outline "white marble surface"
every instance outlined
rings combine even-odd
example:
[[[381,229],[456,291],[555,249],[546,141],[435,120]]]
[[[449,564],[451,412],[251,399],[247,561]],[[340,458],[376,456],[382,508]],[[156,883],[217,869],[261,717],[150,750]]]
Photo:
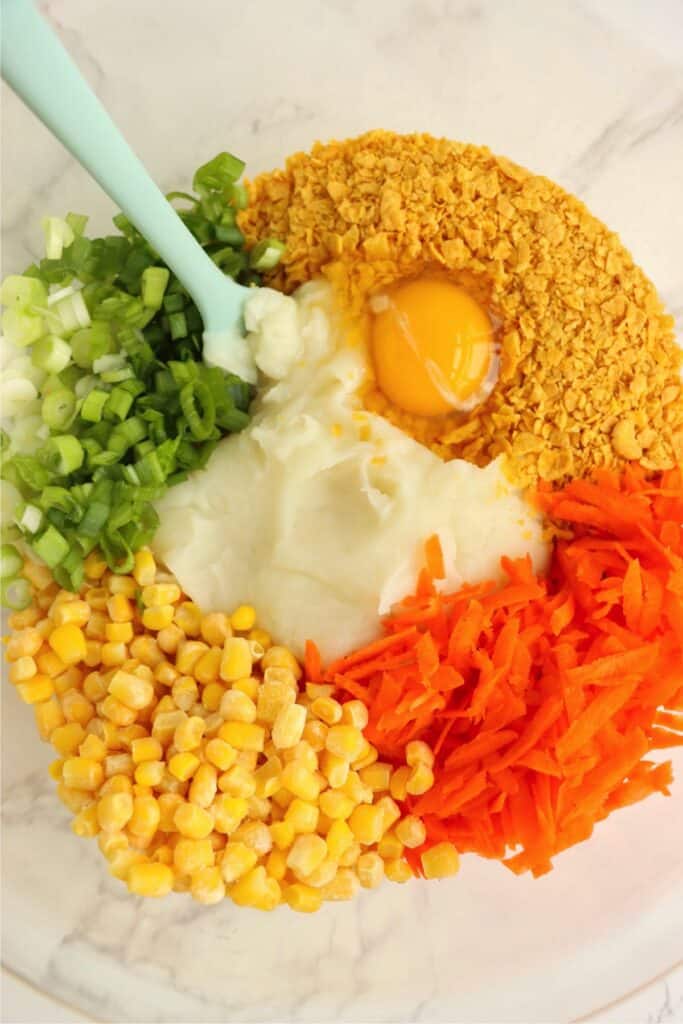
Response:
[[[553,875],[536,883],[514,879],[496,865],[467,863],[459,880],[438,886],[391,887],[307,920],[284,912],[266,918],[224,907],[203,910],[182,899],[141,906],[104,874],[95,848],[73,837],[44,772],[50,756],[33,735],[31,717],[3,687],[3,960],[17,975],[66,1004],[52,1013],[5,1001],[2,1020],[37,1020],[186,1021],[254,1020],[564,1021],[591,1014],[600,1022],[682,1021],[681,971],[655,983],[683,955],[682,783],[666,805],[659,797],[608,822],[591,843],[564,855]],[[350,135],[372,127],[424,130],[482,143],[562,182],[616,229],[657,284],[672,311],[683,319],[683,54],[682,0],[302,0],[235,3],[205,0],[51,0],[43,5],[85,73],[162,186],[183,187],[198,164],[223,147],[235,150],[259,171],[319,137]],[[3,87],[2,132],[3,263],[5,272],[19,268],[37,250],[39,216],[71,209],[95,212],[94,227],[105,227],[111,209],[98,190]],[[626,1003],[612,1003],[646,985]]]

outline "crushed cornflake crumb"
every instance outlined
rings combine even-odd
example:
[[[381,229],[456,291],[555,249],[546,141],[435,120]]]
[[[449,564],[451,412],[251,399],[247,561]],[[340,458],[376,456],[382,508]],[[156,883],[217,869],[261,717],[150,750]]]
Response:
[[[481,465],[504,452],[514,481],[524,484],[583,475],[593,468],[635,459],[651,470],[667,468],[683,458],[683,400],[680,375],[681,354],[674,341],[672,324],[653,286],[618,239],[575,198],[550,181],[482,148],[423,135],[403,136],[378,130],[355,139],[315,145],[311,152],[292,155],[285,169],[262,175],[250,184],[251,202],[239,221],[249,243],[267,235],[284,239],[288,250],[268,283],[287,292],[320,274],[332,281],[350,310],[361,311],[370,297],[391,282],[439,266],[465,286],[501,320],[502,360],[499,384],[485,404],[472,413],[425,420],[400,412],[375,390],[366,397],[367,408],[383,414],[446,459],[460,457]]]

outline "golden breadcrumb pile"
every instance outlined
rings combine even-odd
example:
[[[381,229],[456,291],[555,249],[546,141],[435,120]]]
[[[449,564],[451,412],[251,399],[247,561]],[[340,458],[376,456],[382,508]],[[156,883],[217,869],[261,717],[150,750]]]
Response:
[[[666,468],[683,457],[683,401],[680,376],[681,354],[674,341],[672,317],[666,315],[656,291],[617,238],[578,201],[555,184],[479,147],[431,137],[375,131],[353,140],[315,145],[311,152],[292,155],[284,170],[262,175],[250,184],[251,203],[239,220],[249,242],[271,235],[284,240],[288,252],[268,283],[288,291],[320,274],[331,280],[352,312],[361,311],[368,296],[395,280],[440,267],[484,299],[501,324],[502,366],[499,383],[486,403],[472,412],[433,419],[406,416],[375,391],[367,396],[368,407],[383,414],[445,458],[460,457],[482,465],[502,452],[510,456],[509,466],[520,484],[582,475],[594,467],[638,458],[649,469]]]

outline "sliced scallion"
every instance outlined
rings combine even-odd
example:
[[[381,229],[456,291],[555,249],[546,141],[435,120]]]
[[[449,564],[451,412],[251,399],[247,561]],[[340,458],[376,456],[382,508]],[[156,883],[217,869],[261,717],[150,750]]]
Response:
[[[109,398],[109,393],[95,387],[87,395],[83,400],[80,411],[81,418],[92,423],[98,423],[102,418],[105,405]]]
[[[66,556],[69,553],[70,547],[68,540],[52,525],[48,525],[44,532],[32,542],[34,552],[51,568],[59,564]]]
[[[49,335],[38,340],[33,346],[31,352],[31,358],[34,365],[49,374],[59,374],[68,366],[71,360],[71,347],[66,341],[54,335]]]
[[[81,467],[84,457],[83,448],[78,438],[72,435],[64,434],[51,437],[46,444],[46,453],[49,460],[59,474],[65,476],[75,471]]]
[[[17,548],[13,545],[9,544],[3,544],[0,547],[0,578],[4,580],[15,576],[19,572],[23,565],[23,559]]]
[[[45,397],[42,404],[41,413],[44,423],[52,430],[66,430],[72,423],[76,414],[76,397],[74,393],[64,388],[60,388],[53,391]]]
[[[22,577],[14,579],[2,580],[0,587],[0,599],[3,605],[8,608],[15,611],[22,611],[30,605],[32,600],[32,589],[28,580]]]

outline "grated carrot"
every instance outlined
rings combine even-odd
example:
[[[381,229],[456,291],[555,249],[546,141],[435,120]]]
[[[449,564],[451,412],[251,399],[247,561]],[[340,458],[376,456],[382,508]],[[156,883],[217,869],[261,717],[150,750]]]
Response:
[[[449,839],[460,849],[499,859],[514,873],[546,874],[556,853],[590,837],[596,824],[613,811],[656,793],[668,794],[672,764],[647,761],[648,752],[683,743],[683,471],[678,467],[651,478],[635,464],[622,472],[598,471],[590,481],[574,480],[557,492],[542,485],[537,501],[558,531],[548,576],[536,577],[528,559],[501,562],[508,580],[501,587],[490,582],[449,594],[438,594],[433,582],[444,572],[438,537],[428,538],[425,565],[416,588],[383,624],[383,638],[338,660],[324,672],[311,655],[310,666],[336,686],[340,700],[358,696],[369,707],[367,737],[385,759],[399,761],[409,740],[423,739],[435,750],[435,784],[425,795],[406,799],[407,810],[422,815],[428,832],[425,847],[405,852],[416,873],[420,873],[420,853],[432,844]]]

